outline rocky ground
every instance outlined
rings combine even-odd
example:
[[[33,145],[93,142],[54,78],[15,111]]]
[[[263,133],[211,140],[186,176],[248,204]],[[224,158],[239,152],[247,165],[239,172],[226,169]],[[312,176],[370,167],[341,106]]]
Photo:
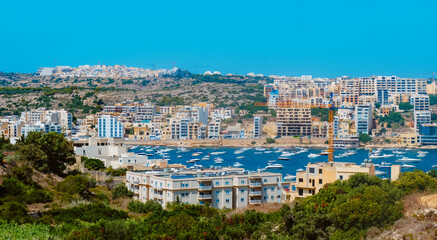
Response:
[[[367,239],[378,240],[403,240],[408,239],[433,240],[437,239],[437,194],[414,194],[406,197],[404,200],[404,204],[405,208],[404,213],[405,217],[399,220],[390,228],[382,232],[376,228],[370,228],[367,235]]]

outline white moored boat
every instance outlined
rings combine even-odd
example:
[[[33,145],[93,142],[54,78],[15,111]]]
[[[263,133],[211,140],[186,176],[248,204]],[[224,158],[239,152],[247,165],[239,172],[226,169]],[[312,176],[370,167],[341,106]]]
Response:
[[[268,167],[267,165],[265,169],[282,169],[283,167],[283,165],[281,164],[270,164],[269,162]]]

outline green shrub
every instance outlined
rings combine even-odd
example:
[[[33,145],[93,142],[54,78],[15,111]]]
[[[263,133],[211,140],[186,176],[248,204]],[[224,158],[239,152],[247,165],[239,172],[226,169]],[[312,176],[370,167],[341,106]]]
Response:
[[[63,180],[64,181],[58,183],[56,187],[57,190],[61,192],[67,193],[71,195],[78,194],[82,195],[88,193],[90,186],[91,188],[91,183],[90,179],[81,175],[71,175],[67,177]]]
[[[271,138],[267,138],[266,141],[268,144],[271,144],[276,142],[275,139]]]
[[[122,197],[126,197],[131,198],[135,195],[134,194],[131,190],[130,192],[127,187],[122,183],[119,184],[119,185],[114,188],[111,192],[112,194],[112,198],[115,199]]]
[[[18,202],[13,201],[11,202],[7,202],[2,205],[0,205],[0,219],[3,220],[10,222],[16,222],[22,224],[22,223],[31,222],[31,218],[27,215],[27,207],[24,205]]]
[[[414,191],[424,191],[430,189],[437,189],[437,179],[434,178],[430,175],[420,170],[416,170],[413,172],[405,172],[400,175],[399,180],[399,185],[405,192],[410,193]]]
[[[113,209],[101,203],[95,203],[93,204],[84,204],[70,208],[64,209],[59,208],[50,210],[42,214],[47,216],[49,216],[54,219],[57,224],[64,223],[75,223],[79,220],[87,222],[96,222],[102,219],[111,220],[126,219],[128,216],[125,211]]]
[[[86,160],[85,158],[84,164],[85,168],[92,171],[99,170],[104,170],[105,168],[103,161],[102,161],[98,159],[91,158],[87,158]]]
[[[133,212],[140,213],[157,212],[162,211],[162,206],[159,202],[151,200],[150,200],[145,203],[144,203],[137,201],[133,201],[129,202],[128,207],[129,210]]]
[[[126,168],[122,168],[114,169],[111,167],[110,167],[105,170],[106,174],[110,175],[111,176],[125,176],[127,171],[127,169]]]

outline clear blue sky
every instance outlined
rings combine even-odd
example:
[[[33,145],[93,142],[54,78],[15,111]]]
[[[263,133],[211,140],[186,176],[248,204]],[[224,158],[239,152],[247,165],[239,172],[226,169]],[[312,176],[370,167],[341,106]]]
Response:
[[[210,0],[188,1],[157,0],[153,1],[75,0],[1,0],[0,5],[0,72],[35,72],[39,66],[97,64],[120,64],[139,67],[150,67],[145,64],[154,64],[162,68],[172,68],[171,62],[176,62],[176,66],[195,72],[195,65],[211,67],[198,67],[198,71],[217,70],[226,73],[246,74],[252,72],[266,74],[297,75],[308,74],[330,77],[345,75],[356,76],[365,76],[373,74],[395,74],[400,76],[431,77],[422,73],[437,72],[437,0],[431,0],[354,0],[337,1],[317,0],[250,0],[216,1]]]

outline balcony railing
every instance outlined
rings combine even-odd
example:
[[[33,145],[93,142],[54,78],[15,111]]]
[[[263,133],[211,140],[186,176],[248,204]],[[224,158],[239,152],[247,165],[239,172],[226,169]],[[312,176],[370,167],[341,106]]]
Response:
[[[202,194],[204,195],[198,195],[198,198],[201,199],[211,199],[212,197],[212,195],[208,195]]]
[[[211,190],[212,188],[212,186],[210,185],[206,186],[199,186],[199,190]]]
[[[261,200],[250,200],[249,203],[252,204],[261,204]]]
[[[253,196],[256,195],[261,195],[261,191],[251,191],[250,190],[249,195]]]
[[[249,185],[250,187],[254,187],[261,186],[261,183],[259,182],[250,182]]]

